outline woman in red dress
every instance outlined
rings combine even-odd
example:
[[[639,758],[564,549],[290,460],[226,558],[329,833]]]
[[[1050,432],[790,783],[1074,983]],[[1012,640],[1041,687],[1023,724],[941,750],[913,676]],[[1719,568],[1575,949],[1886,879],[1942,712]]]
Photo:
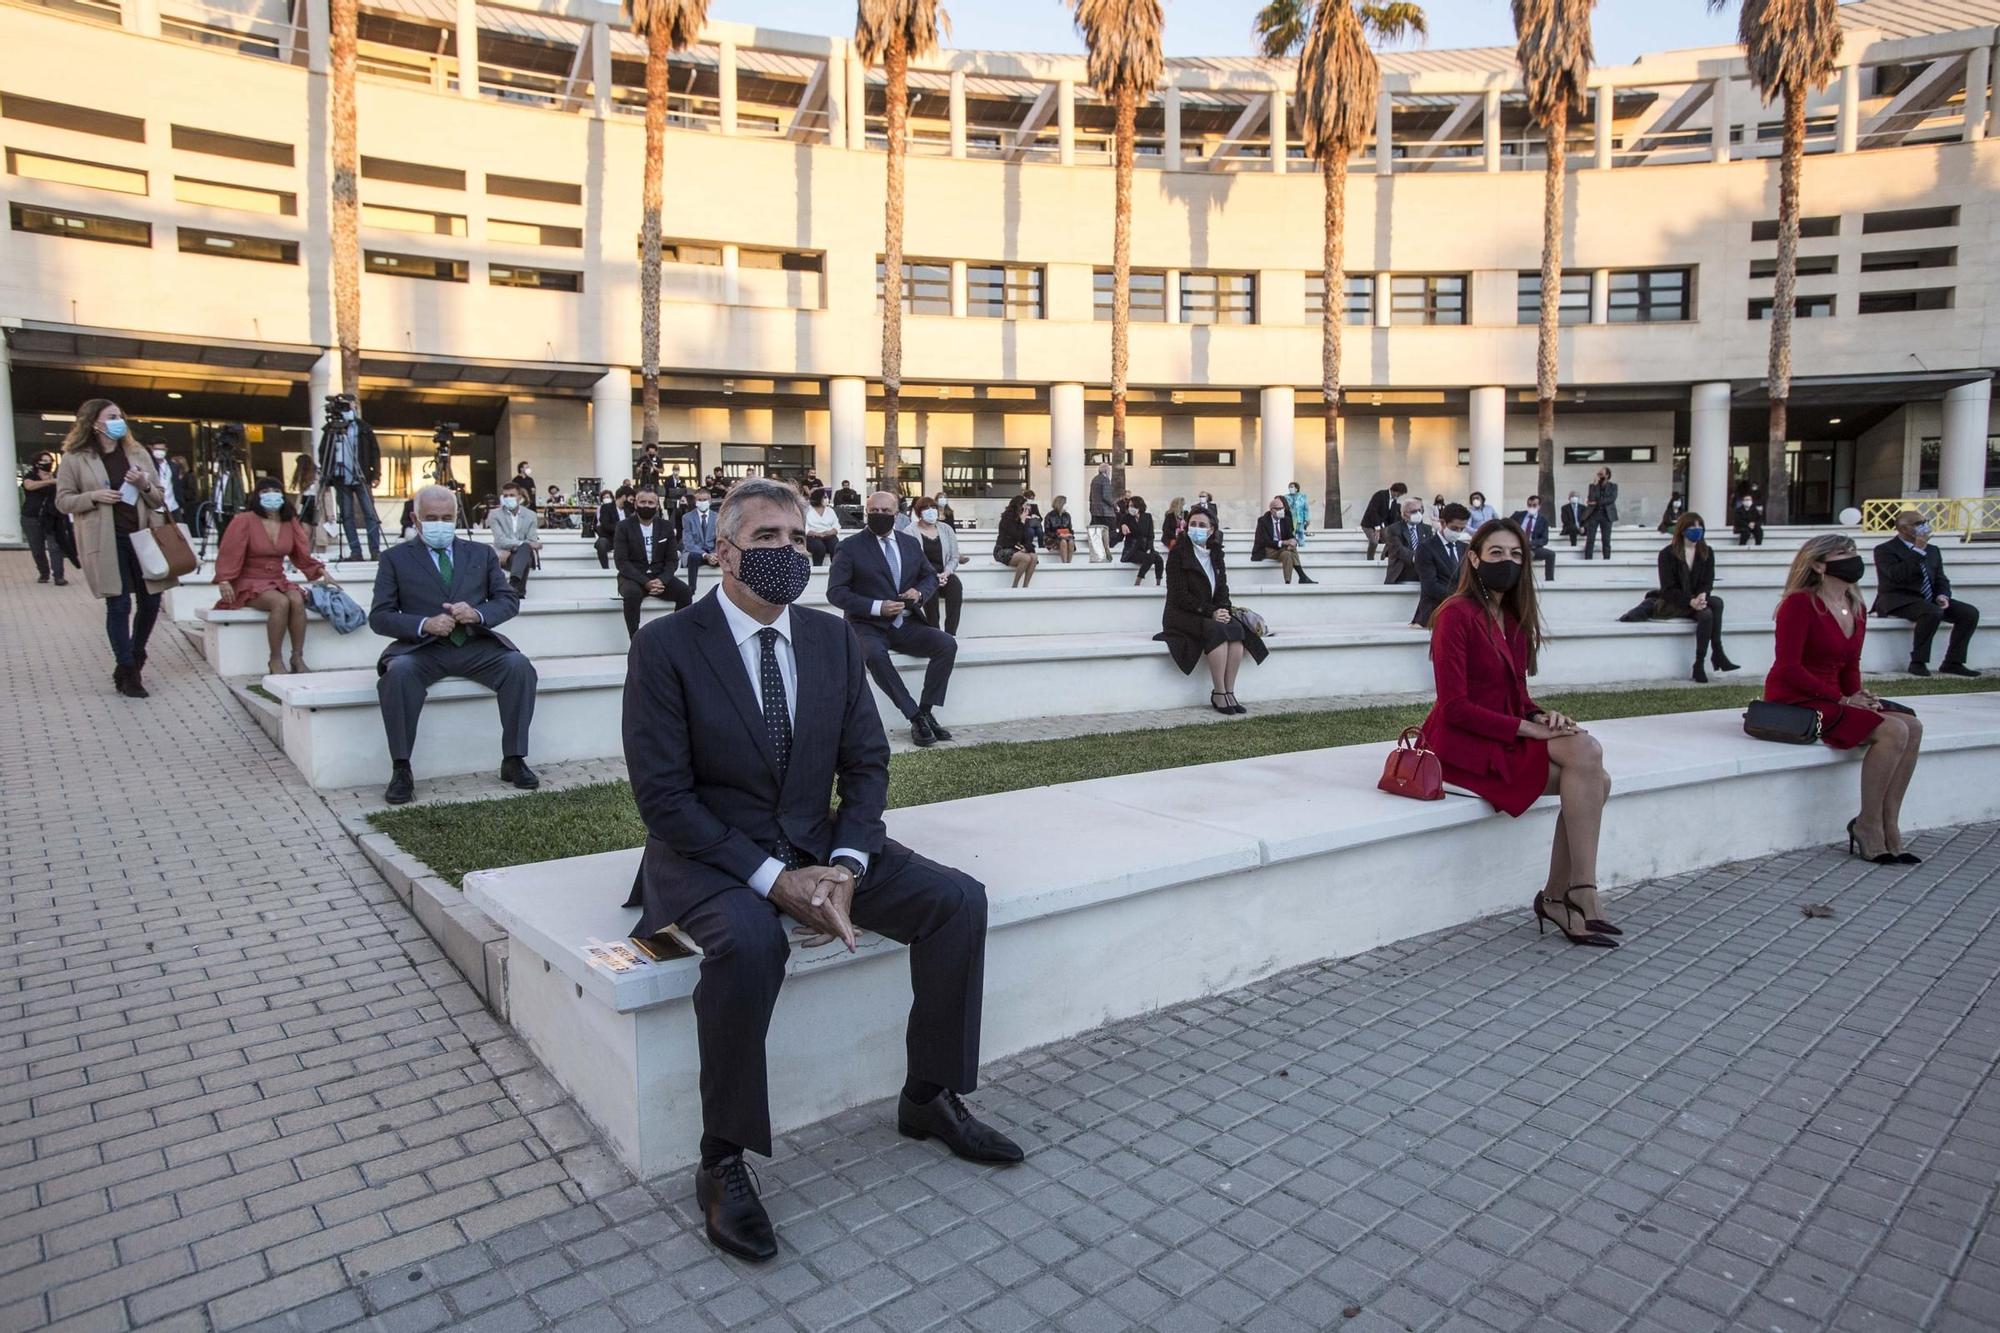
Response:
[[[1528,692],[1527,677],[1535,671],[1544,636],[1524,532],[1511,519],[1495,519],[1481,526],[1472,539],[1455,591],[1434,613],[1431,622],[1436,701],[1423,726],[1424,744],[1439,756],[1445,782],[1475,793],[1515,818],[1546,793],[1560,796],[1548,878],[1533,906],[1539,924],[1554,924],[1573,943],[1611,949],[1622,932],[1603,916],[1594,884],[1602,813],[1611,788],[1599,743],[1569,718],[1538,706]]]
[[[309,670],[303,655],[306,618],[303,591],[285,577],[285,560],[311,580],[333,585],[323,564],[312,556],[309,535],[277,477],[260,478],[253,508],[235,515],[223,535],[216,560],[217,610],[261,609],[267,613],[268,672],[281,675],[286,668],[280,653],[288,630],[292,641],[290,671],[300,674]]]
[[[1776,614],[1774,661],[1765,684],[1766,701],[1814,707],[1821,717],[1821,740],[1836,750],[1867,746],[1861,768],[1861,812],[1848,825],[1850,854],[1881,864],[1918,864],[1922,859],[1905,850],[1899,823],[1901,806],[1919,756],[1923,727],[1915,714],[1886,711],[1880,698],[1861,687],[1860,661],[1866,632],[1866,607],[1856,587],[1867,567],[1850,538],[1828,533],[1808,540],[1794,558]]]

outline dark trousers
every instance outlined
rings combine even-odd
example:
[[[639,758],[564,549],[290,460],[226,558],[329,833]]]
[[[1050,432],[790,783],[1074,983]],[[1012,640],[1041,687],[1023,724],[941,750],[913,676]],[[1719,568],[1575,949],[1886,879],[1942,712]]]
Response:
[[[1367,555],[1365,559],[1371,561],[1376,558],[1378,547],[1383,544],[1384,529],[1382,525],[1364,526],[1368,539]]]
[[[53,517],[46,520],[36,517],[24,516],[22,520],[24,539],[31,552],[39,577],[60,579],[64,577],[64,555],[57,531],[58,519]]]
[[[669,576],[662,580],[665,591],[661,593],[650,593],[627,582],[621,581],[620,586],[624,617],[629,636],[635,636],[640,624],[642,602],[650,596],[671,602],[676,611],[685,609],[693,600],[692,591],[680,579]]]
[[[697,589],[699,573],[704,568],[716,568],[705,564],[706,557],[697,553],[687,553],[683,564],[687,575],[686,582],[691,594]]]
[[[378,559],[382,542],[381,526],[372,495],[367,487],[339,482],[329,482],[328,489],[334,493],[347,546],[348,559],[361,559],[357,515],[367,532],[369,559]]]
[[[1949,607],[1939,607],[1935,602],[1915,605],[1893,614],[1914,623],[1911,647],[1911,661],[1928,665],[1935,636],[1941,624],[1949,623],[1952,627],[1943,661],[1946,665],[1964,665],[1971,638],[1979,622],[1978,609],[1953,598]]]
[[[963,585],[955,576],[940,585],[939,589],[917,612],[927,626],[933,629],[942,629],[945,634],[956,637],[962,610]]]
[[[837,533],[809,534],[807,538],[807,549],[815,568],[832,558],[841,541],[841,535]]]
[[[908,945],[913,995],[906,1040],[909,1077],[965,1094],[976,1087],[987,910],[984,886],[970,877],[887,841],[854,894],[853,924]],[[785,921],[769,901],[745,886],[729,888],[682,915],[678,923],[703,951],[693,1001],[697,1021],[704,1137],[769,1156],[771,1149],[765,1042],[789,953]]]
[[[1554,582],[1555,553],[1552,548],[1545,544],[1533,547],[1531,552],[1532,556],[1542,560],[1545,574],[1545,581]]]
[[[105,599],[107,635],[117,666],[130,667],[137,657],[143,657],[160,611],[162,595],[147,591],[143,574],[129,534],[120,533],[115,536],[120,572],[120,592]],[[137,613],[132,607],[136,597]]]
[[[505,757],[525,757],[535,703],[537,673],[526,656],[501,644],[489,636],[476,634],[461,646],[439,639],[389,659],[378,681],[378,695],[392,762],[405,763],[410,759],[420,717],[430,686],[447,677],[467,678],[497,693]]]
[[[1148,550],[1138,554],[1137,560],[1125,562],[1136,564],[1135,584],[1142,581],[1148,572],[1152,572],[1158,581],[1164,574],[1164,560],[1157,550]]]
[[[906,615],[900,628],[873,622],[850,621],[851,627],[863,651],[869,673],[878,687],[887,695],[906,719],[944,705],[957,645],[951,635],[920,622],[915,615]],[[912,699],[891,658],[892,652],[929,660],[920,704]]]
[[[536,566],[536,557],[532,547],[524,544],[514,548],[502,558],[502,565],[517,596],[524,596],[526,583],[530,574]]]
[[[1611,520],[1606,514],[1594,511],[1586,516],[1583,532],[1583,558],[1587,560],[1592,558],[1593,542],[1601,535],[1603,556],[1608,559],[1610,555]]]

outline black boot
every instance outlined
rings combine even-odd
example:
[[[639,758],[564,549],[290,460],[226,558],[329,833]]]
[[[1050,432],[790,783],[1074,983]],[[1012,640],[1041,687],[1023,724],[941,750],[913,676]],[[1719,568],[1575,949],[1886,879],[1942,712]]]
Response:
[[[144,688],[141,677],[141,661],[135,654],[134,662],[129,666],[122,668],[123,675],[117,686],[119,693],[127,697],[141,699],[150,697],[149,692]]]

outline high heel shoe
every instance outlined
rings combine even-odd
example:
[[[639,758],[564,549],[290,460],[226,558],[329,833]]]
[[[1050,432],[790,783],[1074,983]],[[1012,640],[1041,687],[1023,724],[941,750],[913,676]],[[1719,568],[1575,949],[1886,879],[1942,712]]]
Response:
[[[1623,931],[1615,925],[1604,919],[1585,916],[1584,923],[1587,930],[1597,933],[1616,937],[1623,935]],[[1595,893],[1596,885],[1573,885],[1569,891],[1573,892],[1584,889],[1588,889]]]
[[[1233,710],[1221,701],[1226,699],[1227,695],[1220,691],[1211,691],[1211,708],[1218,713],[1226,715],[1233,715]]]
[[[1741,668],[1718,649],[1712,655],[1712,665],[1717,671],[1726,672],[1734,672]]]
[[[1905,865],[1918,865],[1923,863],[1923,858],[1907,851],[1893,853],[1898,864]]]
[[[1538,924],[1538,935],[1543,934],[1545,924],[1555,924],[1560,932],[1571,944],[1602,948],[1620,948],[1616,940],[1603,933],[1589,930],[1582,934],[1572,934],[1566,926],[1567,916],[1572,913],[1582,919],[1584,913],[1569,898],[1577,889],[1572,888],[1557,899],[1551,900],[1539,892],[1534,899],[1534,909]],[[1549,910],[1550,901],[1564,907],[1564,918],[1559,919]]]
[[[1847,826],[1848,844],[1848,851],[1851,856],[1880,865],[1911,864],[1899,861],[1897,854],[1886,851],[1873,855],[1867,854],[1859,839],[1856,829],[1858,817],[1849,821]]]
[[[1228,702],[1228,712],[1237,715],[1247,714],[1249,710],[1238,702],[1231,691],[1224,696]]]

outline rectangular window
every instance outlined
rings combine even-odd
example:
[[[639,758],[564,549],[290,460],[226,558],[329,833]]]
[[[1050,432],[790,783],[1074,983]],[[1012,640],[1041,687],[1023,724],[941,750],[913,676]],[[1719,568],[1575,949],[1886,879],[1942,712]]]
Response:
[[[461,237],[466,235],[466,220],[465,216],[365,203],[360,207],[360,220],[362,225],[414,233]]]
[[[725,477],[735,481],[751,475],[784,478],[803,477],[813,466],[813,447],[809,445],[786,444],[780,445],[759,445],[724,443],[721,447],[721,464]]]
[[[1367,326],[1373,324],[1374,282],[1372,275],[1350,275],[1344,275],[1344,290],[1345,298],[1341,321],[1348,326]],[[1325,305],[1325,281],[1323,273],[1305,275],[1305,314],[1310,322],[1323,319]]]
[[[1504,465],[1534,465],[1537,461],[1536,451],[1531,448],[1506,448],[1502,450],[1503,455],[1502,460]],[[1471,449],[1461,447],[1458,451],[1458,461],[1461,466],[1469,466],[1471,459]]]
[[[1919,472],[1917,486],[1919,490],[1938,490],[1940,483],[1941,437],[1925,437],[1920,441]],[[1987,439],[1985,485],[1984,489],[1990,490],[2000,486],[2000,435],[1989,435]]]
[[[489,219],[487,225],[488,239],[515,244],[569,248],[582,248],[582,230],[577,227]]]
[[[293,241],[220,232],[183,226],[176,229],[179,252],[251,261],[286,264],[298,264],[299,245]]]
[[[1684,268],[1640,270],[1614,270],[1609,276],[1609,318],[1612,323],[1677,322],[1692,319],[1692,270]]]
[[[1561,290],[1558,321],[1560,325],[1581,325],[1590,323],[1593,275],[1587,271],[1565,271],[1561,276]],[[1541,275],[1539,271],[1520,271],[1517,276],[1517,323],[1521,325],[1539,325],[1541,312]]]
[[[489,264],[489,285],[570,292],[581,292],[583,288],[583,275],[577,272],[495,264]]]
[[[1467,321],[1467,276],[1461,274],[1399,275],[1390,278],[1391,323],[1399,325],[1464,325]]]
[[[1925,230],[1957,227],[1959,220],[1959,208],[1955,206],[1880,211],[1863,215],[1863,235],[1883,234],[1914,230]]]
[[[970,317],[1018,320],[1038,320],[1044,317],[1043,287],[1044,271],[1040,267],[1009,265],[971,265],[967,271],[967,312]]]
[[[141,118],[123,115],[10,93],[0,94],[0,118],[12,119],[137,143],[145,142],[145,125]]]
[[[297,212],[297,197],[295,193],[217,182],[175,177],[175,198],[181,202],[281,216],[295,216]]]
[[[1836,298],[1832,295],[1796,296],[1794,303],[1794,319],[1830,318],[1836,314]],[[1772,318],[1776,301],[1772,298],[1752,298],[1748,304],[1748,318],[1754,321],[1768,321]]]
[[[485,175],[486,190],[490,194],[564,204],[578,205],[582,203],[582,191],[580,185],[492,173]]]
[[[943,492],[951,498],[1011,498],[1027,488],[1029,476],[1029,451],[1025,449],[991,448],[948,448],[943,450]]]
[[[367,272],[399,277],[462,283],[468,281],[467,261],[370,251],[364,254],[364,267]]]
[[[361,177],[429,187],[463,191],[466,185],[466,175],[463,170],[453,169],[368,156],[363,155],[361,159]]]
[[[1244,325],[1255,323],[1256,314],[1256,276],[1248,273],[1183,272],[1180,277],[1181,321],[1188,324],[1211,324]]]
[[[10,203],[10,222],[13,230],[36,234],[142,247],[151,245],[150,223],[66,210]]]
[[[905,260],[902,271],[902,307],[906,314],[950,316],[951,312],[951,267],[949,262],[930,260]],[[886,271],[882,262],[878,260],[876,276],[876,293],[878,310],[882,308]]]
[[[1236,450],[1190,450],[1186,449],[1164,450],[1157,449],[1150,452],[1150,464],[1157,467],[1189,467],[1198,466],[1231,467],[1236,466]]]
[[[819,253],[740,247],[738,260],[739,268],[796,272],[823,273],[824,257]]]
[[[1929,288],[1897,291],[1862,293],[1859,299],[1858,309],[1860,314],[1906,313],[1952,309],[1954,298],[1954,288]]]
[[[1795,272],[1799,277],[1835,275],[1838,271],[1838,255],[1801,255],[1796,258]],[[1754,280],[1766,280],[1775,278],[1777,265],[1775,257],[1750,260],[1749,277]]]
[[[1639,464],[1655,462],[1656,450],[1653,446],[1624,446],[1620,447],[1569,448],[1563,449],[1563,460],[1565,464]]]
[[[662,246],[662,262],[706,266],[720,266],[722,262],[722,251],[719,245],[697,242],[664,242]]]
[[[920,495],[923,490],[922,460],[917,450],[904,448],[901,457],[897,490],[899,494],[912,497]],[[883,469],[882,451],[881,447],[871,447],[866,450],[868,477],[873,478],[880,477]]]
[[[1804,217],[1800,219],[1800,239],[1814,239],[1838,236],[1840,231],[1840,217],[1836,216]],[[1752,222],[1752,242],[1774,242],[1778,240],[1778,219],[1766,219]]]
[[[294,165],[294,149],[292,145],[221,132],[198,129],[176,124],[171,127],[171,144],[178,150],[288,167]]]
[[[1167,315],[1165,275],[1164,270],[1143,270],[1133,269],[1129,277],[1130,318],[1133,323],[1165,323]],[[1101,323],[1112,319],[1114,273],[1109,267],[1094,270],[1094,318]]]
[[[8,173],[27,179],[39,180],[142,196],[148,194],[148,175],[142,170],[9,148],[5,154]]]
[[[1933,248],[1875,252],[1862,255],[1861,273],[1908,271],[1955,267],[1957,252],[1955,247]]]

